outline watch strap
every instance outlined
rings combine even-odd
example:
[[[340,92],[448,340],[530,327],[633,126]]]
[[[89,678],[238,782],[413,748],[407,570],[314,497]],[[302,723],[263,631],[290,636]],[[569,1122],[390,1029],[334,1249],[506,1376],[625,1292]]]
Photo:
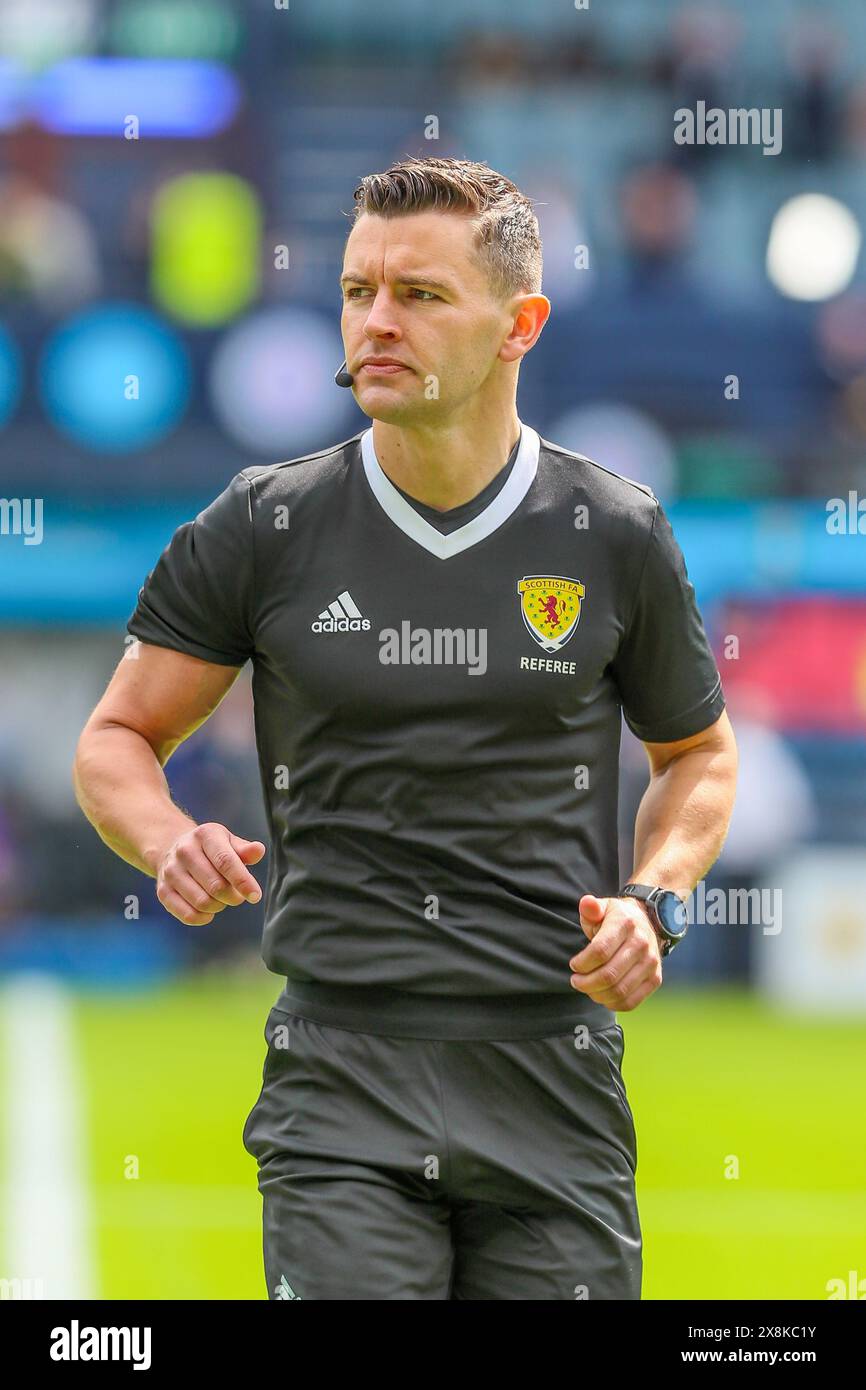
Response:
[[[629,882],[620,891],[619,897],[632,898],[643,903],[647,910],[647,914],[659,942],[661,956],[666,957],[678,942],[680,938],[671,938],[665,931],[655,907],[655,899],[665,890],[660,887]]]

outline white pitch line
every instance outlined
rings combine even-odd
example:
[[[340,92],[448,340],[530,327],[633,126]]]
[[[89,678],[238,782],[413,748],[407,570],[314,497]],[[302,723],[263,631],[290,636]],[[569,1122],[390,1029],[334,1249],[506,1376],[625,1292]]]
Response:
[[[48,1299],[95,1299],[94,1265],[89,1241],[92,1228],[82,1145],[80,1079],[71,1006],[67,990],[49,975],[30,974],[10,977],[0,995],[0,1019],[3,1025],[5,1093],[5,1155],[6,1183],[4,1195],[5,1257],[0,1277],[41,1282],[42,1296]]]

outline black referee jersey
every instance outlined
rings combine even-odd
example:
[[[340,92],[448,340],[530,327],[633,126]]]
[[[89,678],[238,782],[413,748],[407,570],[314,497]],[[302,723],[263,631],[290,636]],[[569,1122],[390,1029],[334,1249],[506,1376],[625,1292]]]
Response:
[[[246,468],[194,519],[179,527],[141,589],[127,629],[140,640],[238,668],[251,659],[258,755],[270,835],[262,958],[296,993],[330,985],[380,988],[406,1036],[423,1012],[418,1035],[448,1037],[449,1005],[459,995],[484,1036],[485,1001],[509,996],[552,1025],[568,1027],[577,1001],[568,961],[586,943],[577,914],[581,894],[618,892],[617,795],[621,714],[639,739],[664,742],[691,736],[716,721],[725,706],[720,679],[671,525],[653,492],[541,437],[526,423],[503,471],[470,503],[438,517],[391,483],[376,458],[371,426],[343,443],[287,462]],[[517,1008],[513,1036],[524,1036]]]

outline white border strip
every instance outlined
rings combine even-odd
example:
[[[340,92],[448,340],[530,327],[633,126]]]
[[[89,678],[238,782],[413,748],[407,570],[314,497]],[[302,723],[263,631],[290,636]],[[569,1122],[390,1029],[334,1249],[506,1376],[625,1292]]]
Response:
[[[540,448],[539,436],[532,428],[521,422],[521,436],[515,463],[502,489],[487,507],[468,523],[447,535],[441,533],[413,508],[383,471],[375,453],[372,426],[361,434],[362,459],[366,476],[372,491],[386,514],[406,535],[439,559],[448,559],[483,540],[506,522],[523,500],[536,475]]]
[[[3,1264],[0,1277],[22,1281],[23,1287],[47,1299],[89,1299],[96,1298],[93,1261],[90,1246],[92,1227],[82,1149],[82,1110],[72,1011],[68,991],[52,977],[34,974],[11,977],[0,995],[0,1020],[3,1026],[5,1093],[5,1167]]]

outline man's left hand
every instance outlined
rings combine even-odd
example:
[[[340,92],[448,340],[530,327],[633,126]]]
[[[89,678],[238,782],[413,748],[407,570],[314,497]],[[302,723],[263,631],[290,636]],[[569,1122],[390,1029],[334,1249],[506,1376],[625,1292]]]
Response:
[[[590,943],[570,960],[572,987],[612,1010],[621,1011],[633,1010],[662,984],[662,971],[659,939],[643,907],[632,898],[598,898],[587,893],[579,901],[580,924]]]

